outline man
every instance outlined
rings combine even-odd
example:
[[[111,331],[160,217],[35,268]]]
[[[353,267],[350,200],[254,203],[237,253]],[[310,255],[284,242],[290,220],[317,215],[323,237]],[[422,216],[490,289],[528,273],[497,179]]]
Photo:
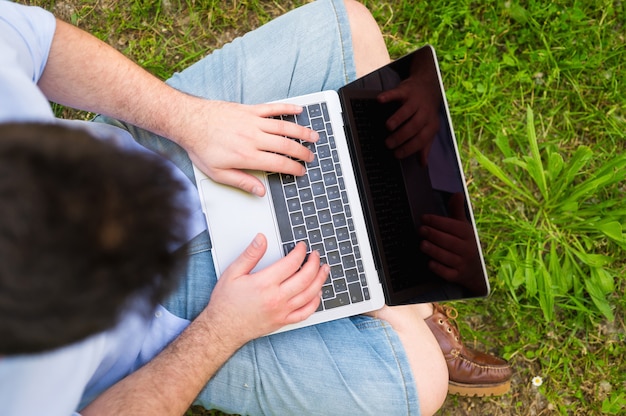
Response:
[[[298,106],[257,104],[317,90],[335,88],[387,62],[389,58],[375,21],[363,6],[353,1],[320,1],[291,12],[212,54],[163,84],[104,44],[39,9],[26,8],[2,1],[0,5],[0,122],[55,122],[47,100],[107,115],[81,126],[99,137],[113,137],[118,146],[132,147],[133,140],[171,160],[187,177],[181,179],[186,191],[180,196],[191,209],[185,229],[187,261],[182,283],[163,305],[152,308],[142,292],[130,290],[111,327],[94,327],[90,336],[78,335],[65,346],[41,344],[32,350],[6,349],[0,362],[1,401],[10,414],[45,408],[49,414],[110,413],[182,414],[193,401],[204,406],[242,414],[279,413],[317,414],[350,413],[434,413],[446,397],[449,373],[438,342],[424,319],[436,320],[431,304],[381,309],[375,318],[360,316],[262,338],[285,324],[301,321],[316,309],[322,284],[328,272],[314,252],[305,260],[305,248],[299,245],[286,258],[263,270],[250,274],[267,247],[263,235],[259,235],[216,283],[210,253],[210,242],[193,192],[191,160],[215,180],[261,196],[266,190],[242,169],[261,169],[301,175],[304,167],[291,159],[311,160],[310,151],[284,136],[309,141],[318,139],[314,132],[268,117],[299,112]],[[493,367],[500,378],[496,384],[507,383],[511,371],[505,364],[485,365],[469,361],[470,366],[494,378]],[[119,241],[121,229],[105,230],[103,242]],[[98,281],[98,273],[86,276],[87,285]],[[177,249],[176,239],[165,243],[171,251]],[[83,321],[79,313],[66,319]],[[312,43],[319,49],[309,54]]]

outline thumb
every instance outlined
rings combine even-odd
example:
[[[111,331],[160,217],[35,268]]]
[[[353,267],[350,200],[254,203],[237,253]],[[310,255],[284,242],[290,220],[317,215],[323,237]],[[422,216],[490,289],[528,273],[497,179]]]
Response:
[[[261,182],[257,178],[250,174],[237,169],[230,169],[226,170],[223,170],[218,173],[215,173],[212,177],[214,180],[223,184],[235,187],[242,190],[260,197],[265,195],[265,188]]]
[[[267,248],[267,240],[263,234],[259,233],[234,262],[229,265],[224,274],[228,274],[235,277],[249,274],[259,262],[265,253]]]

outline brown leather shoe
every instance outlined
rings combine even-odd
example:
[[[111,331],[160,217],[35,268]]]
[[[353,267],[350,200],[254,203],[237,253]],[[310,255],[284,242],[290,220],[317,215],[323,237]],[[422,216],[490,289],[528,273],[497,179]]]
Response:
[[[462,344],[458,329],[451,321],[455,319],[458,314],[454,308],[433,303],[433,314],[425,321],[435,336],[444,354],[449,372],[449,393],[465,396],[489,396],[502,395],[509,391],[512,374],[512,369],[509,363],[503,359],[471,349]]]

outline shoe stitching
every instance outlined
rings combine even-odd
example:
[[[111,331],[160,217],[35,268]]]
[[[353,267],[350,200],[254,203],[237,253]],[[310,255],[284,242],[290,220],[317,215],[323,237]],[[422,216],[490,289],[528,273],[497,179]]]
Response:
[[[503,364],[502,366],[482,365],[474,362],[475,361],[470,360],[463,356],[462,356],[458,350],[453,349],[450,353],[454,356],[449,360],[446,361],[451,361],[455,359],[459,359],[474,366],[478,368],[485,369],[500,370],[500,371],[509,369],[511,367],[507,364]]]

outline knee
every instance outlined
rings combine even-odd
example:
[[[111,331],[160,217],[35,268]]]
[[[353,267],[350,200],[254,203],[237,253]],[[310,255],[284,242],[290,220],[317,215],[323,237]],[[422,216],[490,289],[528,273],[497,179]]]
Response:
[[[352,33],[369,33],[374,26],[378,30],[377,24],[374,18],[368,8],[358,1],[354,0],[344,0],[344,4],[347,12],[348,18],[351,24]]]
[[[390,58],[381,32],[375,19],[367,8],[359,2],[354,0],[344,0],[352,35],[352,42],[357,76],[361,76],[370,72],[380,67],[389,62]]]

